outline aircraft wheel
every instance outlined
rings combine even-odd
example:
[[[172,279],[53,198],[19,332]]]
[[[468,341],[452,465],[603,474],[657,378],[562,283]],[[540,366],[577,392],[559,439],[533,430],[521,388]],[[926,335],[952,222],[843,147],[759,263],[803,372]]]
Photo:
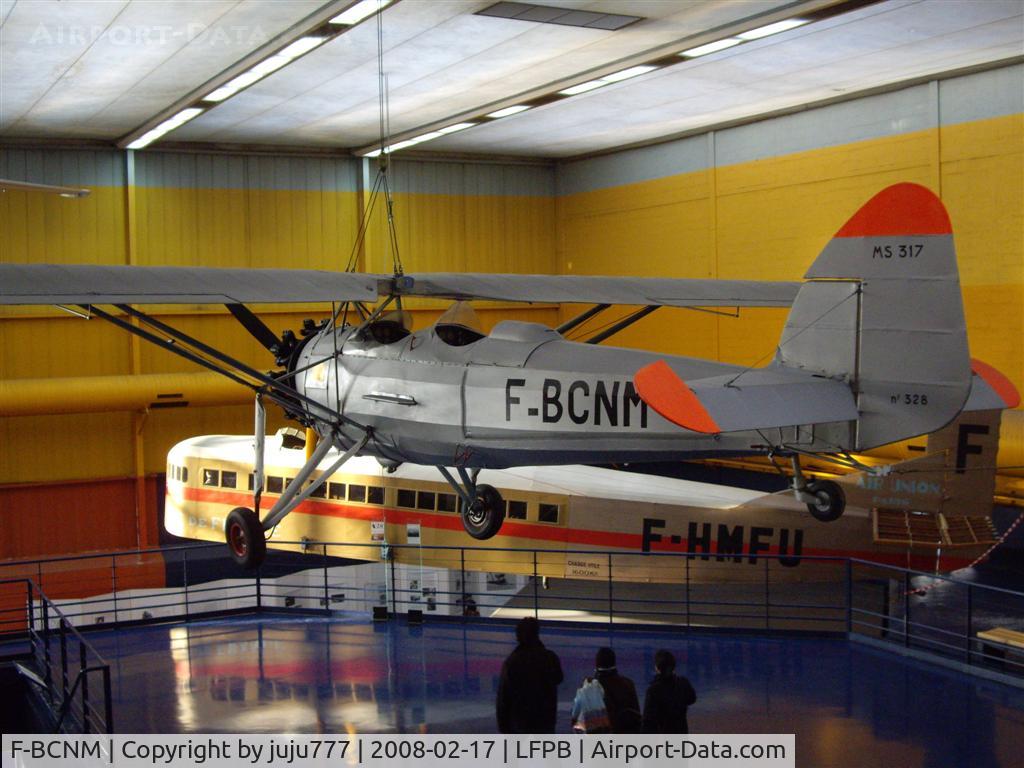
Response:
[[[833,481],[824,480],[810,483],[807,487],[808,492],[816,497],[816,502],[806,504],[813,517],[822,522],[831,522],[840,518],[845,510],[845,495],[841,487]]]
[[[503,498],[497,490],[490,485],[482,484],[477,486],[475,502],[468,510],[464,509],[462,513],[462,521],[465,529],[474,539],[485,540],[491,538],[498,533],[502,525],[505,514],[505,506]]]
[[[266,550],[266,541],[263,529],[258,516],[249,508],[237,507],[228,515],[225,525],[225,536],[233,560],[242,567],[249,570],[259,567],[265,558]]]

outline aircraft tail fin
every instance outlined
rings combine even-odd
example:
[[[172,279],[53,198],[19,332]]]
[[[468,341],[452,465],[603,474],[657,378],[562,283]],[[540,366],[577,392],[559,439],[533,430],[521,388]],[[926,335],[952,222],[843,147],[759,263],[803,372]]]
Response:
[[[848,383],[856,399],[858,414],[849,443],[852,450],[863,450],[941,429],[958,415],[971,390],[971,368],[951,223],[942,201],[929,190],[917,184],[903,183],[887,187],[872,198],[838,231],[807,272],[784,329],[775,361],[781,366]]]
[[[887,474],[855,473],[836,479],[844,488],[848,504],[868,509],[920,514],[942,514],[946,522],[968,518],[990,518],[996,485],[997,457],[1002,410],[963,411],[953,422],[928,435],[926,440],[910,440],[906,446],[910,458],[889,466]]]

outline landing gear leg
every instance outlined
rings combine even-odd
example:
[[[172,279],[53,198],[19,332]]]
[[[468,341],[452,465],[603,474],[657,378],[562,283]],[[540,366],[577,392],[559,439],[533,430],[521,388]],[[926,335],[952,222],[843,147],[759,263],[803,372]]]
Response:
[[[266,549],[265,532],[273,528],[286,516],[326,482],[331,475],[345,462],[359,452],[369,440],[370,433],[366,432],[326,470],[306,485],[333,445],[332,435],[324,435],[309,458],[283,492],[277,501],[261,521],[258,513],[263,481],[263,429],[265,418],[261,402],[258,397],[256,415],[256,457],[254,469],[254,503],[255,511],[240,507],[230,512],[225,527],[225,536],[233,559],[239,564],[248,569],[256,568],[264,561]]]
[[[476,483],[477,470],[470,475],[464,468],[457,468],[462,482],[457,481],[446,467],[438,466],[438,469],[460,498],[460,514],[464,528],[471,537],[480,540],[490,539],[499,532],[505,517],[505,502],[499,492],[492,485]]]
[[[845,510],[845,495],[840,485],[832,481],[826,480],[813,481],[808,483],[801,470],[798,455],[792,455],[792,464],[794,473],[792,487],[796,498],[806,504],[812,516],[822,522],[831,522],[840,518]]]

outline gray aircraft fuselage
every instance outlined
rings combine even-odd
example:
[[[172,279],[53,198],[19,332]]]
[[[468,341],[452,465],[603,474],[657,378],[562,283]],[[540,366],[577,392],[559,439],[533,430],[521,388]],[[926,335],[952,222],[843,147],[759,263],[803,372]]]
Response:
[[[567,341],[557,331],[538,324],[504,320],[488,336],[465,346],[448,345],[431,326],[387,345],[355,334],[353,328],[323,331],[304,346],[293,365],[297,390],[373,430],[373,437],[362,451],[390,461],[449,466],[504,468],[514,466],[664,460],[766,452],[766,437],[753,431],[711,435],[689,431],[666,420],[640,399],[632,379],[638,369],[663,359],[685,380],[741,372],[741,367],[710,361]],[[361,436],[356,428],[344,428],[334,441],[345,449]],[[772,429],[774,443],[794,442],[794,429],[785,438]],[[321,435],[328,430],[328,421],[311,413]],[[813,440],[799,440],[806,448],[821,447]]]

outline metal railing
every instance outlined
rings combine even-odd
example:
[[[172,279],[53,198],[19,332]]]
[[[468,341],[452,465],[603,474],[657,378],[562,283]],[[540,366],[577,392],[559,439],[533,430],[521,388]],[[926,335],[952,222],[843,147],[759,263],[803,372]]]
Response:
[[[1003,645],[979,639],[977,633],[1000,626],[1024,631],[1024,593],[862,560],[811,556],[791,557],[741,553],[693,553],[455,547],[369,543],[275,541],[304,551],[283,562],[275,551],[255,574],[243,575],[228,559],[223,545],[211,544],[1,564],[0,579],[8,568],[31,572],[34,582],[62,599],[62,618],[79,627],[194,618],[233,611],[298,610],[323,612],[383,609],[394,615],[417,609],[425,615],[506,618],[533,615],[550,620],[658,627],[680,630],[705,629],[787,630],[844,633],[973,667],[1024,678],[1024,657]],[[361,576],[354,580],[338,558],[363,560]],[[25,627],[0,621],[0,636],[23,634]],[[487,582],[482,573],[503,572],[505,584]]]
[[[110,665],[73,625],[66,615],[47,597],[31,579],[0,579],[0,592],[5,597],[0,612],[0,619],[5,625],[11,622],[13,613],[20,613],[24,621],[32,660],[38,676],[29,681],[39,686],[54,714],[56,732],[113,733],[111,678]],[[24,594],[23,605],[11,607],[11,596],[22,590]]]

